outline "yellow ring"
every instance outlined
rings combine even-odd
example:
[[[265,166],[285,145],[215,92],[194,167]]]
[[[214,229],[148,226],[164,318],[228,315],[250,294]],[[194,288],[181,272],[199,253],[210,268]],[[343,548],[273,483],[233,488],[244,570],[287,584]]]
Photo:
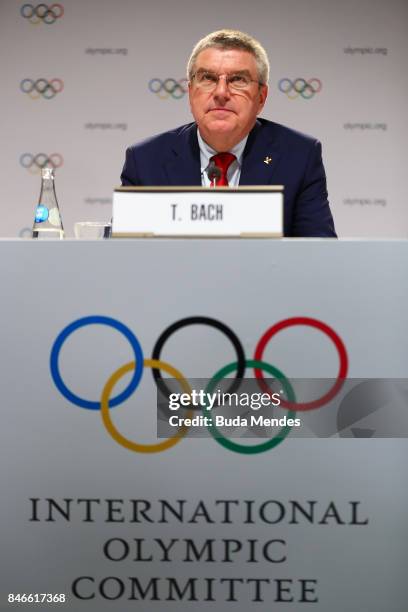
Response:
[[[142,444],[134,442],[125,437],[117,430],[110,417],[109,400],[112,391],[117,382],[127,373],[135,370],[135,362],[132,361],[119,368],[108,380],[102,392],[101,399],[101,413],[103,422],[108,432],[117,443],[132,451],[142,453],[151,453],[160,452],[168,449],[176,444],[187,434],[189,427],[185,426],[180,427],[175,435],[157,444]],[[160,360],[148,359],[144,359],[144,366],[163,370],[179,381],[184,392],[191,394],[191,388],[188,382],[178,370],[169,364]],[[188,411],[185,418],[190,418],[193,411]]]
[[[295,93],[294,94],[290,94],[289,92],[286,94],[287,96],[290,100],[294,100],[298,98],[299,97],[299,93],[295,91]]]

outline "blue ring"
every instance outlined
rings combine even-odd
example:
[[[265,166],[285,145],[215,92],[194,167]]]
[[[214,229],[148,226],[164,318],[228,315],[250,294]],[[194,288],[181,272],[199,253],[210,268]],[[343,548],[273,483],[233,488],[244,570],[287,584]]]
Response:
[[[25,78],[20,83],[20,90],[24,93],[28,93],[28,94],[32,92],[34,88],[34,83],[31,79]],[[24,83],[29,83],[29,86],[32,88],[27,90],[25,89],[24,88]]]
[[[292,81],[288,78],[283,78],[279,80],[278,86],[280,91],[285,94],[289,93],[292,90],[293,86]],[[286,82],[289,84],[289,88],[283,89],[283,83]]]
[[[135,355],[135,370],[129,385],[117,396],[109,400],[109,407],[111,408],[125,401],[136,389],[141,379],[143,370],[143,353],[139,342],[130,329],[120,322],[113,318],[102,316],[89,316],[78,319],[64,328],[57,337],[52,348],[50,358],[50,368],[52,377],[55,384],[62,395],[72,403],[83,408],[93,410],[100,410],[100,402],[83,399],[70,391],[63,381],[59,371],[58,359],[61,348],[68,336],[78,329],[93,324],[100,324],[112,327],[124,335],[128,340],[131,345]]]
[[[30,4],[24,4],[20,9],[20,13],[22,17],[29,19],[30,19],[33,17],[34,13],[34,6]],[[24,13],[24,9],[27,7],[32,10],[31,15],[25,15]]]
[[[149,81],[148,85],[149,89],[152,93],[158,93],[162,90],[163,86],[163,84],[161,80],[157,78],[153,78]],[[153,83],[157,83],[156,82],[158,83],[159,87],[158,89],[153,89]]]

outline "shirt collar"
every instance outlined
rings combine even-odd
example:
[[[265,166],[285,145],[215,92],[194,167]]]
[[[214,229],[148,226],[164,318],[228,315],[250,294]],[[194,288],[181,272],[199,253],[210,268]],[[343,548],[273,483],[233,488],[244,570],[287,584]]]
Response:
[[[197,136],[199,145],[200,153],[201,172],[203,172],[208,166],[210,158],[217,153],[217,152],[208,145],[203,139],[198,128],[197,129]],[[248,137],[247,135],[238,143],[232,148],[229,152],[236,156],[239,167],[241,167],[243,154]]]

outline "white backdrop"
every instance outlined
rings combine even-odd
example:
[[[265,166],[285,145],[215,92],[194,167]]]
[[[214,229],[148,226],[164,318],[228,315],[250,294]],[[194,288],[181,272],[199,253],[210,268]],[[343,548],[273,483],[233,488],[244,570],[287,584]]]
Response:
[[[346,0],[342,2],[326,0],[235,0],[220,0],[216,5],[190,0],[176,0],[172,2],[119,0],[72,0],[52,5],[26,4],[12,0],[0,0],[1,131],[0,236],[28,236],[40,187],[39,170],[34,160],[41,165],[48,156],[57,163],[56,178],[57,193],[67,234],[71,235],[76,220],[109,220],[113,186],[118,185],[126,146],[152,134],[171,128],[191,120],[186,96],[181,88],[165,96],[149,91],[150,79],[184,79],[187,58],[195,42],[208,32],[225,26],[247,30],[264,44],[271,61],[270,96],[262,115],[318,137],[322,141],[331,203],[339,236],[408,237],[408,215],[405,188],[406,164],[408,75],[406,69],[408,45],[408,3],[404,0]],[[319,79],[311,85],[319,90],[308,99],[299,94],[294,100],[278,89],[281,79]],[[42,93],[30,90],[34,82]],[[297,81],[298,90],[304,81]]]

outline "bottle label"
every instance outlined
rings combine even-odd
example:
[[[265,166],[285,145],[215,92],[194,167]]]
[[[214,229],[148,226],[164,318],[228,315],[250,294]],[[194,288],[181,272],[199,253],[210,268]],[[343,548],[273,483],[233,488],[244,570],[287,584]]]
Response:
[[[35,217],[35,223],[39,223],[47,221],[49,214],[48,208],[40,204],[37,207]]]
[[[59,212],[58,208],[54,207],[55,208],[50,209],[48,215],[48,220],[51,225],[55,226],[59,226],[61,225],[61,221]]]

